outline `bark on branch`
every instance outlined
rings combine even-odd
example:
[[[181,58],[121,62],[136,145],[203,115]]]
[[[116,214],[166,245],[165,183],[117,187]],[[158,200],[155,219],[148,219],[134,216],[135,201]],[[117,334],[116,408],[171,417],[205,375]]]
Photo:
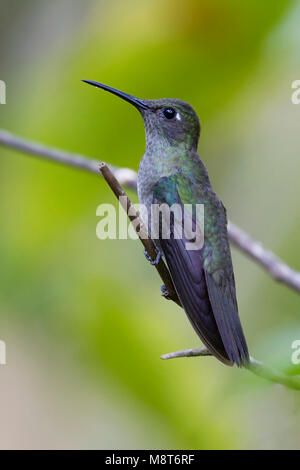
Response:
[[[300,376],[289,376],[271,367],[267,366],[261,362],[257,360],[250,356],[250,363],[247,369],[256,375],[274,383],[280,384],[292,389],[296,390],[300,390]],[[199,348],[183,350],[169,353],[162,355],[161,359],[165,360],[183,357],[196,357],[211,356],[211,354],[206,348],[200,347]]]
[[[129,198],[112,172],[106,164],[103,161],[98,167],[102,175],[109,186],[122,205],[123,208],[126,212],[129,219],[132,223],[134,222],[133,226],[140,240],[148,254],[152,260],[156,260],[157,252],[154,243],[148,236],[147,229],[144,224]],[[159,262],[154,265],[164,284],[166,290],[163,294],[165,298],[172,300],[180,306],[181,304],[175,289],[167,267],[161,257]]]

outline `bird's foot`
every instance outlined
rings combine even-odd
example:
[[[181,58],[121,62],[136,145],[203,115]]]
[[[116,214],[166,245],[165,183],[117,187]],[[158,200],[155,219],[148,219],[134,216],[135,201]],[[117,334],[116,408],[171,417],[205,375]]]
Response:
[[[161,294],[163,297],[164,298],[168,300],[174,300],[174,297],[170,295],[170,294],[165,285],[163,284],[161,287]]]
[[[152,259],[148,254],[145,248],[144,249],[144,254],[146,258],[150,263],[152,265],[157,265],[159,262],[161,258],[161,252],[162,251],[158,250],[157,255],[155,260],[152,260]]]
[[[163,284],[161,287],[161,294],[164,298],[169,299],[170,299],[170,296],[168,291],[165,285]]]
[[[180,301],[178,297],[176,292],[170,294],[165,285],[163,284],[161,287],[161,293],[162,297],[166,299],[167,300],[171,300],[175,302],[180,306],[182,306]]]

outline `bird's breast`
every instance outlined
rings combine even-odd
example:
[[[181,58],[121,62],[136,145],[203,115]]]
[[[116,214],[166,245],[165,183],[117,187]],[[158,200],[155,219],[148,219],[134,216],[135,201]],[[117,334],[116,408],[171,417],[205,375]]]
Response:
[[[146,205],[148,209],[151,207],[153,196],[153,189],[155,185],[162,177],[166,177],[170,176],[178,171],[178,167],[173,159],[171,162],[169,158],[163,158],[156,155],[151,155],[145,154],[142,159],[139,166],[137,186],[138,191],[138,195],[140,204]]]

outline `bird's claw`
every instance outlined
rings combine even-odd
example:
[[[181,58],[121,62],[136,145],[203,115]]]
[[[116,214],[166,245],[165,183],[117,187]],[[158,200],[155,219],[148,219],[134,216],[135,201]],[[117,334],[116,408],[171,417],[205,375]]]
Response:
[[[161,258],[161,252],[162,251],[158,250],[157,255],[155,260],[152,260],[152,259],[147,252],[147,251],[144,247],[144,254],[147,260],[149,261],[151,265],[157,265],[159,262]]]
[[[163,284],[161,287],[161,294],[164,298],[168,299],[170,298],[169,293],[165,285]]]
[[[172,300],[176,302],[176,303],[180,302],[178,298],[176,293],[175,293],[172,295],[171,296],[165,285],[163,284],[161,287],[161,293],[162,297],[168,300]]]

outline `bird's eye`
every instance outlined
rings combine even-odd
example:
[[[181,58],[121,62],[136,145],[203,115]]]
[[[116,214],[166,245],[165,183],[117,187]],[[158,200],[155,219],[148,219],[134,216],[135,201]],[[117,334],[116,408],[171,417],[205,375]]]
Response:
[[[176,111],[172,108],[165,108],[163,111],[164,116],[168,119],[173,119],[176,113]]]

